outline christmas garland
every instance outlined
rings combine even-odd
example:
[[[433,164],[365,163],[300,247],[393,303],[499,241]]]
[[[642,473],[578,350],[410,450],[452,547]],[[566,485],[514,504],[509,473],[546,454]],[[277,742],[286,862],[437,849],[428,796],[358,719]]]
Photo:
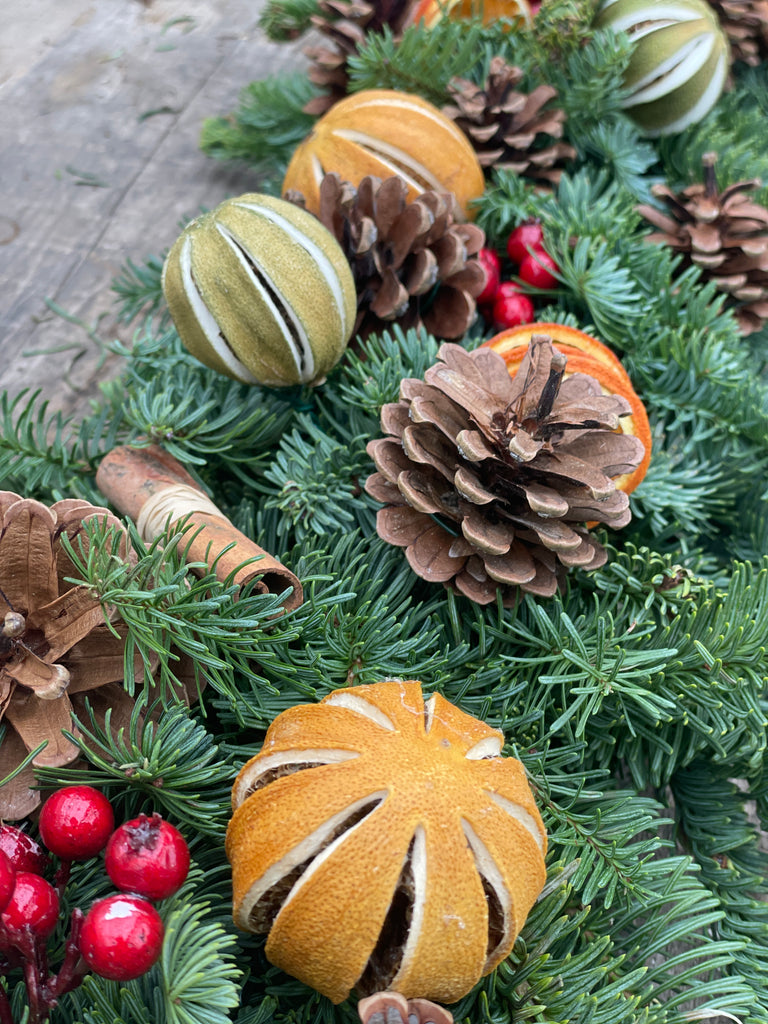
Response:
[[[665,4],[563,0],[480,7],[336,0],[275,0],[265,7],[260,26],[275,41],[307,37],[308,69],[245,85],[239,110],[203,124],[202,150],[253,165],[255,190],[197,218],[165,256],[127,264],[114,287],[122,318],[136,327],[121,379],[104,383],[96,408],[78,421],[50,415],[36,395],[0,396],[0,798],[0,870],[0,1020],[96,1024],[449,1021],[651,1024],[720,1018],[767,1024],[768,660],[768,387],[768,155],[761,144],[768,107],[768,18],[759,2],[681,0],[684,40],[666,12],[649,63],[637,67],[644,33]],[[88,787],[108,797],[110,821],[171,822],[190,849],[190,872],[153,898],[154,964],[125,979],[80,962],[82,916],[115,890],[101,850],[69,853],[44,826],[60,787]],[[447,871],[467,919],[465,954],[420,888],[425,862]],[[348,108],[366,159],[398,159],[398,173],[347,172],[339,143],[323,131]],[[14,872],[47,878],[49,909],[33,942],[14,901]],[[380,807],[366,789],[370,778],[397,794],[380,835],[368,836]],[[395,104],[394,143],[373,120],[370,96]],[[497,803],[478,814],[472,780],[493,777]],[[435,856],[431,831],[459,809],[466,815]],[[415,912],[433,923],[418,940],[440,953],[412,961]],[[440,782],[421,819],[410,788],[425,777]],[[377,873],[387,873],[395,911],[375,906]],[[38,852],[23,862],[19,850],[18,830]],[[412,120],[417,155],[402,159]],[[444,750],[463,750],[460,771]]]

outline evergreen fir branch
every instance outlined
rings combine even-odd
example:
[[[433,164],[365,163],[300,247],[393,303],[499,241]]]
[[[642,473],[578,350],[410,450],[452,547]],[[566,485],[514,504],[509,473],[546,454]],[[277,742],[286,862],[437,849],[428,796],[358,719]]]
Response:
[[[379,416],[382,405],[398,400],[400,381],[405,377],[421,377],[436,360],[439,343],[423,329],[409,329],[404,331],[398,324],[390,330],[373,335],[358,343],[355,350],[349,351],[341,366],[337,389],[326,396],[325,401],[334,404],[338,411],[346,409],[347,415],[355,418],[361,432],[376,433],[379,429]]]
[[[116,306],[118,322],[129,323],[141,315],[150,318],[164,310],[165,303],[161,285],[161,276],[166,254],[165,252],[159,257],[149,255],[141,266],[128,257],[118,275],[113,279],[111,288],[118,298]]]
[[[132,564],[120,557],[121,536],[112,528],[98,522],[86,522],[84,529],[89,541],[85,554],[80,543],[76,549],[63,540],[75,568],[76,581],[88,586],[106,608],[116,609],[127,629],[124,668],[126,689],[133,694],[135,683],[134,654],[141,657],[147,678],[155,673],[163,702],[183,692],[182,682],[175,670],[182,654],[191,658],[197,680],[204,678],[216,692],[235,702],[238,694],[234,679],[239,672],[248,675],[259,654],[261,638],[267,630],[295,634],[290,612],[283,615],[278,626],[274,618],[282,612],[281,595],[255,593],[251,584],[241,589],[235,601],[232,582],[222,583],[207,566],[185,563],[183,553],[192,536],[186,517],[146,547],[131,526],[130,533],[136,561]],[[197,567],[201,575],[191,578],[188,569]]]
[[[0,487],[45,501],[54,501],[64,497],[78,496],[101,505],[104,500],[95,487],[94,477],[99,460],[117,441],[125,429],[121,417],[104,411],[95,413],[78,425],[58,412],[48,414],[48,401],[41,399],[41,393],[25,389],[11,399],[6,391],[0,395]]]
[[[88,723],[72,715],[78,732],[67,736],[79,749],[88,767],[41,768],[37,770],[38,782],[52,786],[87,784],[101,788],[126,819],[142,811],[148,799],[169,818],[196,833],[221,837],[231,812],[230,793],[234,770],[230,762],[222,757],[211,735],[194,720],[187,705],[172,705],[164,709],[146,708],[146,700],[139,696],[127,728],[115,734],[108,709],[105,724],[101,726],[87,703]]]
[[[193,889],[189,880],[173,899],[172,906],[164,915],[165,935],[160,961],[155,969],[161,977],[165,1021],[169,1024],[226,1024],[230,1021],[229,1012],[239,1004],[239,988],[238,983],[243,973],[234,963],[235,941],[220,922],[208,920],[208,903],[193,901]]]
[[[681,841],[694,855],[701,869],[704,883],[719,899],[726,913],[717,932],[724,939],[743,943],[735,952],[729,973],[746,978],[759,992],[768,970],[768,923],[765,912],[768,890],[765,879],[765,855],[759,848],[759,837],[745,812],[746,794],[727,778],[728,770],[714,769],[704,761],[699,761],[674,775],[671,784]]]
[[[397,89],[421,96],[439,107],[449,99],[448,84],[452,78],[466,75],[475,63],[483,34],[483,29],[479,19],[455,22],[443,17],[429,30],[420,25],[407,27],[397,41],[387,25],[382,32],[369,34],[354,56],[348,59],[349,77],[349,91],[353,93],[368,89]]]
[[[271,41],[278,42],[286,42],[294,39],[305,33],[310,27],[310,19],[318,10],[317,0],[267,0],[259,16],[259,26]]]
[[[660,180],[658,175],[650,173],[659,159],[652,144],[642,138],[634,125],[625,117],[610,118],[585,127],[582,134],[575,136],[580,151],[589,162],[601,168],[607,168],[613,180],[623,189],[638,201],[647,203],[653,201],[652,186]]]
[[[238,107],[235,112],[224,117],[210,118],[204,121],[201,132],[200,147],[204,153],[217,159],[242,161],[278,173],[286,166],[295,148],[311,130],[315,117],[305,113],[303,108],[318,92],[308,79],[304,72],[292,72],[251,82],[241,93]]]
[[[302,542],[309,533],[326,534],[353,527],[355,523],[354,510],[369,507],[369,500],[360,494],[359,478],[370,470],[370,460],[365,450],[366,436],[348,437],[343,442],[326,433],[307,414],[297,414],[294,431],[282,438],[279,447],[259,489],[265,496],[264,509],[276,508],[281,514],[278,531],[280,537],[292,531],[297,541]]]

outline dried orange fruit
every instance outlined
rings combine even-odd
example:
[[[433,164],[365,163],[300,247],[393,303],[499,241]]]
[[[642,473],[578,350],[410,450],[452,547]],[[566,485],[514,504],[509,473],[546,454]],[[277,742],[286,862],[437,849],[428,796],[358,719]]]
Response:
[[[367,90],[345,97],[316,122],[310,134],[297,148],[289,164],[283,184],[283,193],[294,190],[304,195],[307,210],[318,215],[320,207],[319,188],[325,174],[332,171],[356,187],[367,174],[383,179],[397,174],[407,183],[409,203],[425,191],[451,192],[455,195],[458,218],[469,219],[469,203],[484,191],[484,176],[472,145],[451,119],[421,97],[393,90]]]
[[[483,24],[489,24],[503,18],[509,19],[517,25],[530,25],[532,21],[531,7],[526,0],[420,0],[415,9],[412,18],[414,25],[423,20],[426,27],[430,28],[442,18],[447,16],[451,21],[467,20],[476,16],[481,17]]]
[[[276,965],[339,1003],[355,988],[361,996],[390,987],[406,996],[449,1002],[459,998],[506,957],[545,881],[546,833],[520,761],[500,756],[504,735],[435,694],[425,702],[419,681],[387,681],[335,691],[317,704],[293,707],[279,715],[268,731],[262,750],[243,767],[233,787],[233,814],[225,842],[233,873],[234,919],[242,929],[268,933],[266,955]]]
[[[650,425],[645,407],[635,391],[629,376],[615,353],[596,338],[574,328],[552,322],[539,322],[509,329],[499,333],[484,343],[503,357],[512,376],[516,372],[534,334],[546,334],[551,338],[555,348],[567,357],[566,376],[575,373],[584,373],[598,380],[604,392],[624,396],[631,408],[631,415],[621,418],[621,432],[639,437],[646,449],[643,459],[634,471],[614,478],[617,488],[631,494],[646,474],[651,457],[652,437]]]

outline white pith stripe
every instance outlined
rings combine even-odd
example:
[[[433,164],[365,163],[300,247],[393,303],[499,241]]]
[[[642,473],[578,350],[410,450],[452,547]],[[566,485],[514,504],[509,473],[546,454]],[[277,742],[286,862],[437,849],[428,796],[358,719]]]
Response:
[[[357,144],[377,158],[394,174],[400,175],[408,184],[420,192],[424,190],[425,182],[432,190],[443,191],[443,186],[437,177],[405,151],[378,138],[356,130],[355,129],[334,129],[334,134],[346,140]]]
[[[242,779],[235,788],[233,795],[234,807],[238,806],[255,790],[260,779],[268,772],[274,768],[292,764],[320,764],[339,763],[360,756],[357,752],[347,750],[310,748],[311,749],[281,751],[262,757]]]
[[[539,849],[543,852],[544,846],[544,841],[538,825],[535,819],[523,808],[497,793],[489,790],[489,794],[493,800],[499,807],[513,818],[530,833]]]
[[[188,235],[183,242],[179,262],[183,288],[199,326],[212,348],[231,373],[240,380],[250,384],[259,383],[251,373],[237,358],[225,340],[215,319],[203,300],[194,281],[191,266],[191,254],[192,238]]]
[[[323,703],[343,707],[368,718],[381,727],[390,731],[395,731],[395,726],[391,719],[378,708],[362,697],[348,693],[336,693],[327,698]]]
[[[251,911],[265,893],[299,865],[322,848],[329,835],[348,818],[362,808],[375,800],[381,801],[387,794],[385,790],[371,794],[351,804],[328,819],[318,828],[294,847],[281,859],[269,867],[259,880],[252,885],[242,902],[239,915],[240,926],[247,929]],[[287,905],[302,883],[315,868],[320,858],[324,859],[334,849],[365,819],[363,818],[319,853],[291,889],[283,905]]]
[[[504,925],[502,937],[493,950],[489,952],[486,963],[492,962],[497,949],[504,946],[508,943],[512,926],[512,902],[511,897],[496,863],[488,849],[473,829],[469,822],[462,818],[461,822],[463,830],[474,857],[477,869],[480,874],[488,883],[496,895],[503,911]]]
[[[331,294],[346,338],[350,332],[352,325],[347,319],[345,298],[338,272],[322,248],[300,229],[278,212],[267,206],[255,206],[245,203],[237,203],[236,205],[252,210],[280,228],[309,254],[316,263]]]
[[[312,172],[316,183],[319,187],[325,174],[324,168],[318,157],[314,153],[311,156],[311,162]]]
[[[368,99],[356,109],[369,109],[373,107],[383,107],[389,112],[396,109],[414,112],[430,120],[444,132],[448,131],[453,137],[464,139],[463,134],[450,121],[446,124],[445,116],[437,110],[433,110],[421,104],[410,101],[401,95],[394,96],[389,92],[386,97]]]
[[[624,100],[624,106],[628,107],[653,101],[672,92],[690,80],[703,66],[710,57],[715,41],[713,36],[703,36],[692,40],[667,60],[662,62],[649,74],[632,86],[632,93]]]
[[[700,99],[693,107],[674,122],[664,128],[664,132],[672,133],[681,131],[690,125],[699,122],[717,100],[722,90],[728,71],[728,63],[725,53],[719,59],[715,70],[705,91]],[[656,131],[655,135],[661,134]]]
[[[697,10],[683,4],[672,3],[662,6],[649,4],[647,12],[634,10],[610,19],[610,27],[616,31],[625,31],[634,37],[637,30],[632,31],[634,25],[640,25],[670,22],[676,23],[692,21],[702,18],[701,10]]]
[[[499,736],[490,735],[477,742],[464,756],[468,759],[476,760],[499,756],[502,748],[502,740]]]
[[[413,900],[411,910],[411,919],[407,937],[403,949],[400,967],[388,987],[394,990],[398,990],[400,977],[410,964],[422,932],[426,899],[427,876],[426,840],[423,826],[418,825],[414,832],[410,861],[413,883]]]
[[[320,851],[297,880],[285,899],[283,903],[283,907],[287,906],[295,897],[318,869],[334,852],[366,819],[368,815],[365,815]],[[321,832],[326,836],[336,827],[349,817],[365,806],[376,801],[377,808],[389,793],[385,790],[372,793],[350,805],[343,811],[334,816],[320,829],[313,836]],[[376,809],[372,807],[370,813]],[[300,847],[309,840],[305,840]],[[302,862],[298,859],[297,864]]]
[[[314,375],[314,360],[309,342],[300,320],[295,316],[291,305],[260,264],[259,269],[270,284],[272,290],[278,294],[298,336],[298,343],[285,321],[284,314],[274,303],[268,291],[260,281],[243,255],[239,244],[225,227],[217,223],[216,227],[248,275],[253,286],[259,294],[270,312],[283,337],[287,348],[293,360],[299,379],[305,383],[312,380]],[[302,355],[305,363],[302,369]],[[249,253],[252,259],[254,254]]]

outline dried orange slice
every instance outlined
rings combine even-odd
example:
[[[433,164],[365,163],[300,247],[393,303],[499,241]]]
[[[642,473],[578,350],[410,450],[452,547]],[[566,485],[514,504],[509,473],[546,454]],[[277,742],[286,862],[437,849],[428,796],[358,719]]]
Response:
[[[574,328],[550,322],[539,322],[505,330],[484,343],[503,357],[512,376],[516,372],[534,334],[547,334],[552,340],[555,348],[567,357],[566,376],[578,372],[594,377],[601,385],[604,392],[624,396],[631,408],[631,415],[622,418],[620,429],[624,433],[636,436],[644,443],[645,455],[635,471],[614,478],[617,488],[629,494],[636,488],[646,474],[651,457],[652,437],[650,425],[645,407],[635,391],[629,376],[615,353],[596,338]]]
[[[334,691],[318,704],[294,707],[280,714],[268,731],[262,750],[242,768],[233,788],[233,813],[225,845],[233,870],[234,921],[243,929],[268,932],[265,954],[276,965],[340,1003],[354,987],[361,996],[384,989],[441,1002],[455,1002],[506,957],[545,880],[546,833],[520,761],[500,756],[504,735],[435,694],[425,702],[419,681],[389,681]]]
[[[483,24],[488,24],[501,18],[506,18],[520,25],[530,25],[532,20],[531,7],[526,0],[421,0],[414,10],[412,20],[415,25],[423,20],[426,27],[430,28],[442,18],[447,16],[451,21],[468,20],[475,16],[481,16]]]

